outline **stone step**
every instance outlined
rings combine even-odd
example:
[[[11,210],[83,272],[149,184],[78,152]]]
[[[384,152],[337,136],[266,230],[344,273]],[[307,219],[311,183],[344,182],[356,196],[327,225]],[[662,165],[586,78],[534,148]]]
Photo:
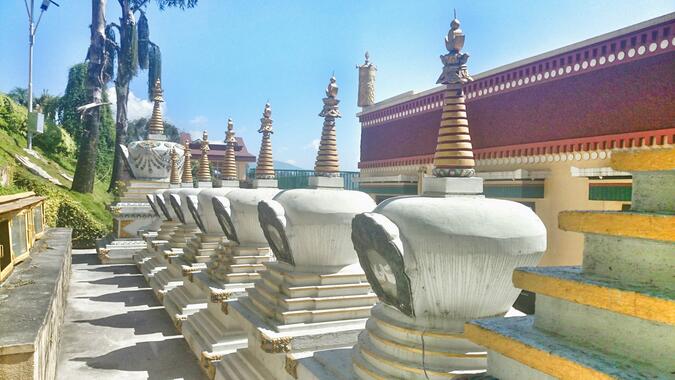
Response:
[[[232,273],[248,273],[261,271],[265,269],[264,265],[260,264],[230,264],[228,267]]]
[[[646,285],[632,285],[623,284],[618,281],[597,276],[590,277],[584,275],[580,267],[530,267],[516,269],[513,274],[513,283],[515,287],[556,298],[646,320],[675,326],[675,294],[671,291],[664,290]]]
[[[636,361],[648,363],[661,370],[668,373],[675,373],[675,328],[671,325],[637,318],[556,298],[549,297],[542,294],[536,294],[536,311],[534,327],[539,330],[557,335],[581,345],[599,350],[608,354],[631,358]]]
[[[624,357],[609,355],[600,351],[565,340],[559,336],[536,329],[533,325],[534,316],[527,317],[495,318],[471,321],[465,325],[465,335],[476,343],[486,347],[491,353],[495,352],[517,361],[524,366],[557,378],[576,379],[624,379],[628,380],[665,379],[670,376],[648,365],[636,362]],[[505,374],[489,372],[495,377],[502,378]]]
[[[263,367],[259,365],[257,366],[250,364],[251,360],[251,355],[245,352],[245,348],[234,353],[227,355],[220,361],[215,364],[215,379],[220,380],[267,380],[276,378]]]
[[[560,229],[568,231],[606,235],[621,237],[641,238],[673,243],[675,242],[675,214],[665,214],[641,212],[603,211],[564,211],[559,214],[558,220]]]
[[[279,292],[275,289],[268,286],[263,282],[257,282],[255,290],[271,304],[285,311],[291,311],[311,309],[313,310],[324,309],[333,309],[342,307],[363,306],[374,305],[377,301],[377,297],[374,293],[358,294],[348,294],[335,296],[315,297],[304,297],[292,298],[285,294]]]
[[[675,293],[675,246],[671,243],[645,239],[629,238],[592,234],[587,234],[585,238],[583,265],[583,273],[589,275],[596,275],[616,280],[628,284],[642,284],[669,290]]]

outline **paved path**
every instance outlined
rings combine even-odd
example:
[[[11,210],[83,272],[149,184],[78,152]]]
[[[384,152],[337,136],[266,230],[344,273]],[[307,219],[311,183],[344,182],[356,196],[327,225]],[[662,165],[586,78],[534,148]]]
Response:
[[[72,258],[72,273],[57,369],[57,380],[86,379],[204,379],[197,360],[190,351],[182,336],[178,334],[163,307],[154,297],[153,293],[135,266],[131,264],[100,265],[94,250],[74,250]]]

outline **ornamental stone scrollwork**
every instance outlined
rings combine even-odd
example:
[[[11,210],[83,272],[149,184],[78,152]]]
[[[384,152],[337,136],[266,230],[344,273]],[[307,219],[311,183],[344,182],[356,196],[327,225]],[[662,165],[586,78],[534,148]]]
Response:
[[[287,336],[283,337],[271,338],[260,332],[261,349],[268,353],[287,353],[291,351],[291,347],[292,337]]]
[[[232,298],[232,293],[227,291],[212,291],[210,297],[211,302],[216,303],[222,303]]]
[[[285,232],[286,223],[284,207],[276,201],[271,200],[269,201],[261,201],[258,205],[258,215],[261,227],[266,238],[277,260],[292,265],[296,265]]]
[[[231,215],[230,201],[223,196],[217,196],[212,199],[213,206],[216,217],[224,233],[229,240],[238,243],[238,240],[235,227],[232,220]]]
[[[398,227],[383,215],[371,213],[357,214],[352,223],[352,238],[360,263],[373,290],[383,302],[396,308],[408,316],[414,316],[414,311],[412,305],[412,294],[410,284],[410,280],[406,274],[402,251],[402,243],[399,236]]]

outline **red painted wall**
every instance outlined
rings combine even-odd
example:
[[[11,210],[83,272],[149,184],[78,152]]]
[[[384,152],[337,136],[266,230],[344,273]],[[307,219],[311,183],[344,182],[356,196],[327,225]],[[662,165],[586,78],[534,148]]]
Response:
[[[496,95],[472,99],[466,102],[473,144],[475,149],[519,144],[670,128],[675,127],[675,51],[614,66],[580,75],[572,76]],[[430,154],[434,152],[441,113],[440,109],[380,125],[361,129],[361,162]]]

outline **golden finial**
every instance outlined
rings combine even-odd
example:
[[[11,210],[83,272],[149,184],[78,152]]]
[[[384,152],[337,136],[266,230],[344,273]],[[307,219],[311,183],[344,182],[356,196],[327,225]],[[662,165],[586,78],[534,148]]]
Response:
[[[331,176],[329,177],[339,176],[339,162],[336,144],[335,119],[341,117],[338,106],[339,102],[337,98],[338,88],[335,77],[332,76],[326,90],[326,97],[323,98],[324,106],[319,116],[324,117],[324,121],[321,138],[314,169],[317,176]]]
[[[189,140],[184,141],[184,161],[182,177],[182,183],[186,183],[193,184],[192,169],[191,157],[191,153],[189,145]]]
[[[460,22],[455,17],[451,24],[451,28],[445,40],[446,48],[449,52],[441,57],[444,66],[443,71],[437,83],[445,84],[444,100],[441,120],[433,163],[433,174],[438,177],[466,177],[475,175],[475,164],[465,104],[465,97],[463,91],[463,85],[472,80],[467,71],[466,63],[469,55],[461,52],[465,38],[464,34],[460,28]]]
[[[176,148],[172,148],[170,155],[171,164],[170,179],[170,184],[174,185],[179,184],[180,184],[180,177],[178,173],[178,155],[175,149]]]
[[[163,93],[160,82],[159,77],[155,83],[153,91],[153,100],[154,102],[152,115],[148,127],[149,135],[164,135],[163,119],[161,107],[161,103],[164,102]]]
[[[208,132],[204,129],[201,144],[201,156],[199,160],[199,165],[197,177],[198,177],[198,182],[211,182],[210,165],[208,155],[209,147],[208,136]]]
[[[260,120],[261,122],[261,126],[257,132],[262,133],[262,140],[255,173],[256,179],[275,179],[275,174],[273,160],[271,140],[271,135],[273,132],[272,125],[273,121],[271,118],[271,107],[269,103],[266,103],[263,113],[263,116]]]
[[[225,180],[238,180],[236,167],[235,154],[236,140],[232,118],[228,119],[226,136],[225,140],[226,144],[225,154],[222,166],[222,178]]]

